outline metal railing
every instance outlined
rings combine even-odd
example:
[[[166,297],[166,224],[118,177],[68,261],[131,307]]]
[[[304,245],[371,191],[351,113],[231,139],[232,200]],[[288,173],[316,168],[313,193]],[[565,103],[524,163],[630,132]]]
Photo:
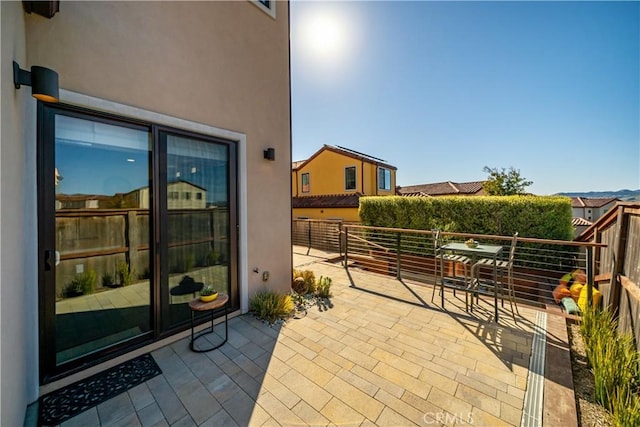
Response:
[[[362,226],[343,224],[342,229],[344,244],[344,264],[346,268],[357,268],[380,274],[432,285],[436,283],[435,269],[436,263],[432,231]],[[514,285],[516,297],[519,301],[541,306],[554,303],[552,292],[559,283],[560,277],[578,268],[586,272],[588,285],[594,284],[594,277],[600,269],[600,262],[594,256],[594,248],[607,246],[598,243],[565,241],[525,238],[518,237],[514,263]],[[508,256],[512,236],[505,236],[453,233],[442,232],[443,243],[450,241],[462,241],[472,238],[482,243],[502,245],[504,258]],[[463,271],[452,263],[445,262],[445,274],[450,275],[462,275]],[[588,286],[591,300],[591,286]]]
[[[302,246],[307,248],[307,254],[312,249],[322,250],[328,252],[333,252],[343,255],[343,244],[342,233],[343,222],[339,220],[298,219],[293,219],[292,224],[292,245]]]

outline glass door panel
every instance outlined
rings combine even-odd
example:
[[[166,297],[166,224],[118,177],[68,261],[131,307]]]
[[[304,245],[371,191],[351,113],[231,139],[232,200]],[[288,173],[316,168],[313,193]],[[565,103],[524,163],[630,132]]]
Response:
[[[151,259],[149,255],[150,229],[150,165],[151,153],[150,132],[132,128],[55,114],[55,255],[55,338],[56,366],[141,335],[151,330]]]
[[[229,146],[225,144],[161,132],[161,140],[166,138],[167,156],[166,166],[167,240],[167,286],[163,286],[164,302],[168,301],[168,316],[163,316],[165,330],[187,322],[191,314],[186,304],[198,295],[202,286],[211,286],[221,292],[230,293],[230,254],[229,178]]]

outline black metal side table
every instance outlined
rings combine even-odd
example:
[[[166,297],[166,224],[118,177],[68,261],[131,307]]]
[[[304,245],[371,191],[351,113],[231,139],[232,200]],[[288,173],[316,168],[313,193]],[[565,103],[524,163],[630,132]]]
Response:
[[[219,293],[218,297],[214,300],[210,302],[204,302],[197,298],[194,299],[189,302],[189,307],[191,311],[191,336],[190,349],[195,352],[206,352],[214,350],[220,347],[226,343],[228,338],[228,320],[227,305],[229,298],[227,294]],[[205,335],[214,333],[214,312],[220,308],[224,308],[225,320],[224,318],[225,330],[225,336],[222,342],[212,347],[199,349],[195,345],[195,341]],[[205,312],[210,310],[211,316],[211,326],[198,333],[197,336],[194,332],[195,323],[194,318],[196,312]]]

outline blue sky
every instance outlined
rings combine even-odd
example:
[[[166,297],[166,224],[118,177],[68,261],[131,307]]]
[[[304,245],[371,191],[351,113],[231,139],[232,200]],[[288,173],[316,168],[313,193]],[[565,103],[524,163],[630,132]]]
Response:
[[[304,160],[325,144],[345,146],[383,159],[398,168],[397,179],[399,186],[446,181],[462,182],[484,180],[487,176],[482,167],[515,168],[532,183],[528,190],[539,195],[568,191],[598,191],[640,188],[640,2],[315,2],[291,1],[291,43],[293,160]]]

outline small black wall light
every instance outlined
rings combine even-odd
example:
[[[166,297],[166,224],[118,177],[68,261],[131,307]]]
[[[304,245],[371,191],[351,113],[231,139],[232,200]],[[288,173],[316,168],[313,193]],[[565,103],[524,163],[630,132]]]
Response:
[[[275,160],[275,149],[273,148],[269,148],[265,150],[264,151],[264,159],[270,160],[273,161]]]
[[[59,95],[58,74],[54,71],[44,67],[36,66],[32,66],[30,71],[24,70],[13,60],[14,80],[15,89],[19,89],[23,85],[32,87],[32,96],[39,100],[47,102],[59,102]]]

